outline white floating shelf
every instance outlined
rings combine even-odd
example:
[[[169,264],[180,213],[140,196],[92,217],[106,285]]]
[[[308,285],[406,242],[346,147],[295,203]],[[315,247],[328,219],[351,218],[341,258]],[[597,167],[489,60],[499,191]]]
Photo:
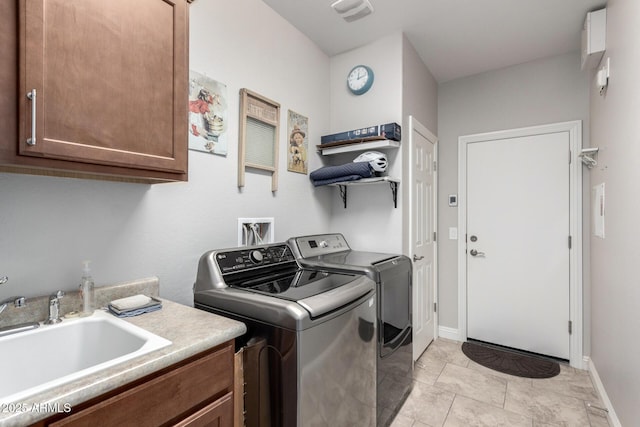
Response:
[[[346,145],[336,146],[323,148],[321,145],[317,147],[319,152],[323,155],[329,155],[349,152],[369,150],[373,149],[396,148],[400,148],[400,142],[391,140],[375,140],[373,141],[369,141],[357,143],[353,143]]]
[[[363,178],[362,179],[351,181],[347,181],[328,184],[330,186],[351,186],[372,184],[383,183],[387,182],[392,183],[400,183],[400,179],[392,177],[386,176],[381,177]]]

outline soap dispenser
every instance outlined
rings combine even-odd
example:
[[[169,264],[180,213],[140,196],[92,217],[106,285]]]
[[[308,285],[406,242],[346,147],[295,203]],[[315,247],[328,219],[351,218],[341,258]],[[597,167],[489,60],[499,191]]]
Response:
[[[83,303],[82,314],[84,316],[88,316],[92,314],[95,309],[95,299],[94,282],[91,276],[90,266],[89,268],[90,261],[83,261],[83,265],[84,264],[81,282],[79,286],[82,299]]]

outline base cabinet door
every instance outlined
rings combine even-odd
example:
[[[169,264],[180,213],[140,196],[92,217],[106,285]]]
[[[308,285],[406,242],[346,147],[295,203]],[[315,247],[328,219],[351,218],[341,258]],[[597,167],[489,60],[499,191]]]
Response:
[[[234,419],[233,392],[234,386],[234,346],[232,341],[211,351],[192,358],[185,364],[166,369],[160,375],[153,375],[130,386],[93,400],[67,415],[57,416],[31,426],[70,427],[87,427],[91,426],[112,427],[128,426],[145,427],[172,426],[211,426],[232,427]]]
[[[222,398],[216,401],[184,420],[174,425],[177,427],[233,427],[233,394],[229,393]]]

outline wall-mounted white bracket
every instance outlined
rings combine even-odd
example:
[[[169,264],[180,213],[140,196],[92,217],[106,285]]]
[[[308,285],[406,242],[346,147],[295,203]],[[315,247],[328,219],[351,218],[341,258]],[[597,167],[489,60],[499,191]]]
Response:
[[[607,88],[609,83],[610,71],[610,58],[607,57],[602,67],[599,68],[596,74],[596,80],[600,95],[603,96]]]
[[[597,165],[597,154],[600,148],[588,148],[582,149],[578,157],[589,170]]]
[[[274,224],[274,218],[238,218],[238,246],[246,246],[266,244],[274,242],[275,227]]]

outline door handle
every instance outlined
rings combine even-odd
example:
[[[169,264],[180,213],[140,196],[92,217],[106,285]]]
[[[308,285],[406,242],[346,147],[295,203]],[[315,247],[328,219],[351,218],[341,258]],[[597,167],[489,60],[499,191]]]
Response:
[[[32,112],[31,117],[31,137],[27,139],[26,143],[31,146],[36,145],[36,114],[37,110],[36,97],[36,89],[32,89],[28,94],[27,92],[27,98],[30,99],[32,104],[31,107]]]
[[[424,256],[418,256],[414,254],[413,256],[413,260],[414,262],[424,259]]]
[[[473,249],[470,251],[470,255],[476,257],[485,257],[485,253],[484,252],[480,252],[475,249]]]

